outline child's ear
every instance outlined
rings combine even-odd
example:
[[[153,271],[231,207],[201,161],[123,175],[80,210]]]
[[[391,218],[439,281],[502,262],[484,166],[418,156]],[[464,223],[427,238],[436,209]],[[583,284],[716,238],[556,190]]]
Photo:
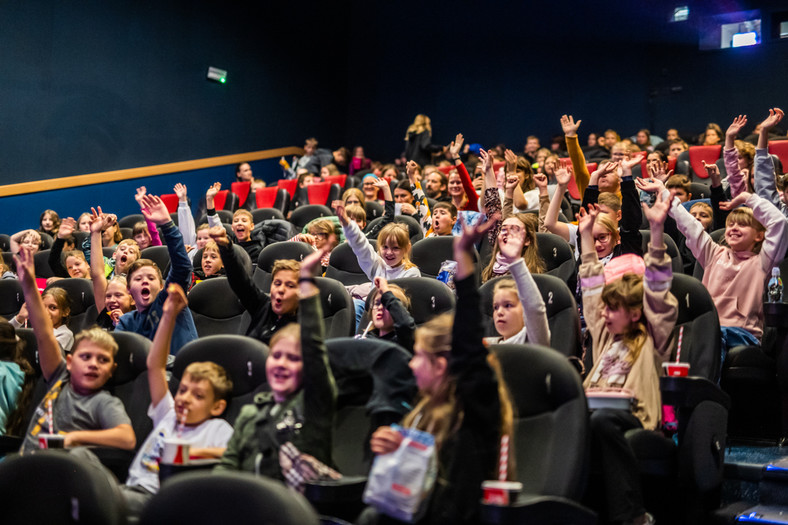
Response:
[[[642,314],[642,308],[635,308],[631,310],[630,311],[630,320],[633,324],[641,320]]]
[[[437,375],[443,376],[447,375],[448,371],[448,358],[441,356],[435,358],[434,364],[434,368]]]
[[[226,400],[221,399],[215,402],[211,408],[210,412],[212,416],[217,417],[221,415],[225,411],[227,404]]]

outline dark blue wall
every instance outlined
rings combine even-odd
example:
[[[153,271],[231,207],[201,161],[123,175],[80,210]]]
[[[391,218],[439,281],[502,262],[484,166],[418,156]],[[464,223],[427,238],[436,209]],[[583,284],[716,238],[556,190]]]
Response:
[[[341,59],[344,41],[317,39],[328,9],[318,4],[303,10],[295,3],[241,2],[114,0],[110,2],[30,0],[0,3],[0,57],[2,61],[0,147],[0,183],[10,183],[127,168],[302,144],[306,134],[315,134],[335,143],[341,141],[341,132],[334,123],[343,104],[335,105],[343,90],[317,89],[318,81],[332,87],[344,80]],[[225,86],[204,79],[209,65],[230,71]],[[312,66],[303,65],[312,56]]]

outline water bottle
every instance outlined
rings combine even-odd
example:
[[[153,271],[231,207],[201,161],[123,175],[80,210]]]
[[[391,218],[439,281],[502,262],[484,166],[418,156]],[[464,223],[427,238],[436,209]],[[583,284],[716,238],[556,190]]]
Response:
[[[777,303],[782,302],[783,292],[783,286],[780,274],[780,270],[778,267],[774,267],[768,285],[768,301],[772,303]]]

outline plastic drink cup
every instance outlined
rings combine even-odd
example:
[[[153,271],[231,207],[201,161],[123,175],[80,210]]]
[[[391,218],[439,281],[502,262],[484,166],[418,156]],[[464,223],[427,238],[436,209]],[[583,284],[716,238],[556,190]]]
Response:
[[[482,482],[483,494],[483,502],[486,504],[503,506],[507,506],[516,500],[523,487],[521,482],[491,480]]]
[[[165,439],[161,459],[161,463],[168,464],[181,465],[189,463],[190,444],[182,439]]]
[[[662,364],[667,376],[672,377],[687,377],[689,373],[690,366],[688,363],[678,362],[666,362]]]
[[[63,449],[64,447],[65,435],[39,433],[38,435],[39,449]]]

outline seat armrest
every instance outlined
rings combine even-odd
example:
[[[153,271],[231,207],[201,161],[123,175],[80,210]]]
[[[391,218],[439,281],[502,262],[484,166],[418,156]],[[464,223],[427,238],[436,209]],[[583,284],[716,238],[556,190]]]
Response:
[[[7,436],[0,436],[0,457],[4,456],[11,453],[15,453],[19,451],[23,443],[23,437],[17,436]]]
[[[521,495],[516,502],[508,506],[501,506],[482,503],[480,513],[482,523],[489,525],[520,525],[524,523],[538,523],[542,525],[554,525],[570,523],[577,525],[593,525],[597,523],[597,516],[595,512],[570,499],[557,496],[551,496],[529,495]]]
[[[305,482],[304,495],[310,503],[316,504],[325,503],[354,502],[361,502],[367,479],[365,476],[345,476],[337,480],[315,481]]]
[[[128,476],[128,471],[135,454],[134,450],[126,450],[112,447],[94,446],[87,447],[96,455],[103,465],[113,473],[118,480],[125,481]]]
[[[729,410],[731,401],[729,396],[719,388],[719,386],[704,378],[696,376],[680,377],[666,377],[664,376],[660,378],[660,386],[663,402],[667,404],[685,408],[692,408],[698,405],[702,401],[711,401],[719,404]]]

